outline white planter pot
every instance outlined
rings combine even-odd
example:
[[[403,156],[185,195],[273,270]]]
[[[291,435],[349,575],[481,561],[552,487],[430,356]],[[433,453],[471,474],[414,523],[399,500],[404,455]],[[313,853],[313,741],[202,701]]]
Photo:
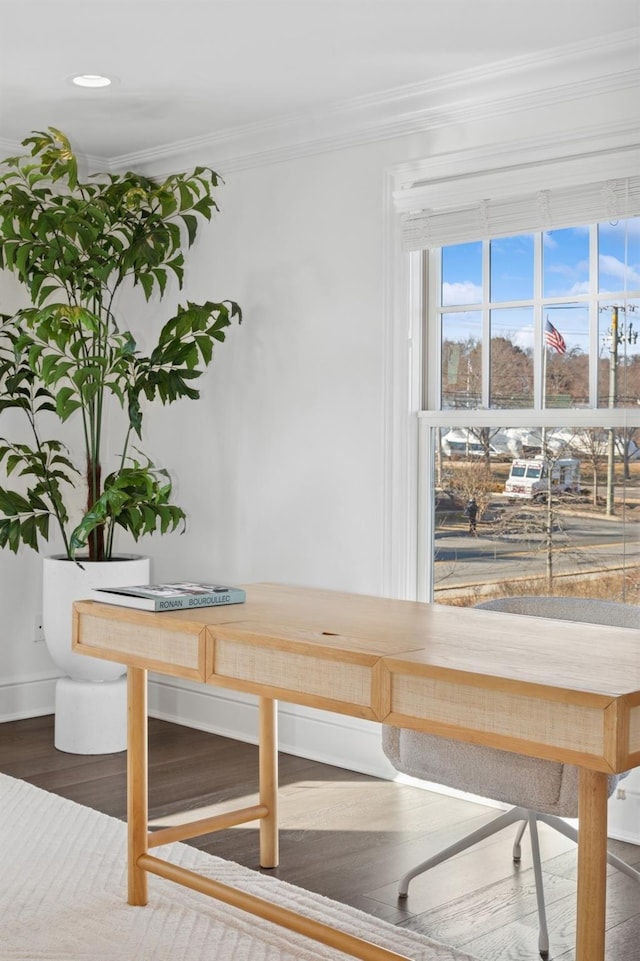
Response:
[[[63,556],[43,558],[43,625],[46,644],[53,662],[66,676],[57,680],[55,704],[55,745],[59,750],[80,754],[114,753],[126,749],[126,666],[74,653],[71,646],[73,601],[91,597],[92,588],[146,583],[150,581],[150,558],[132,555],[102,562],[81,561],[82,567]]]

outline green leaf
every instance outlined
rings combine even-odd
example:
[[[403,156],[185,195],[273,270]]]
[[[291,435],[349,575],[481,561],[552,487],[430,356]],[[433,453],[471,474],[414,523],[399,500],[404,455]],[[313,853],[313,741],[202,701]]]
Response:
[[[196,217],[192,214],[184,214],[182,218],[188,233],[188,242],[190,247],[192,245],[196,238],[198,227],[198,222]]]
[[[62,422],[64,422],[77,410],[82,406],[80,400],[76,398],[75,391],[70,388],[62,388],[56,396],[55,409]]]
[[[183,209],[187,209],[192,206],[194,199],[193,192],[189,185],[183,181],[178,182],[178,189],[181,207]]]
[[[157,267],[153,271],[153,275],[158,285],[161,297],[163,296],[165,291],[167,278],[167,273],[165,269]]]
[[[142,273],[136,278],[141,285],[144,291],[146,299],[148,302],[153,292],[154,282],[153,274],[149,273]]]

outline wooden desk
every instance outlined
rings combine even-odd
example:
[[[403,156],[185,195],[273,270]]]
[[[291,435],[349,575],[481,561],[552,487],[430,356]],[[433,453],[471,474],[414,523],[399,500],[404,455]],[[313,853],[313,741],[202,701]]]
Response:
[[[74,650],[128,665],[129,702],[128,757],[129,903],[141,905],[147,902],[147,872],[155,873],[277,922],[367,961],[400,961],[401,956],[180,868],[149,854],[149,848],[253,820],[260,819],[260,864],[269,868],[278,864],[276,699],[422,730],[463,740],[578,765],[581,769],[577,907],[577,961],[604,961],[606,876],[607,775],[640,765],[640,651],[636,631],[592,625],[269,584],[246,585],[247,601],[243,605],[156,614],[87,601],[74,604]],[[232,813],[150,833],[147,821],[147,670],[256,694],[260,702],[260,804]]]

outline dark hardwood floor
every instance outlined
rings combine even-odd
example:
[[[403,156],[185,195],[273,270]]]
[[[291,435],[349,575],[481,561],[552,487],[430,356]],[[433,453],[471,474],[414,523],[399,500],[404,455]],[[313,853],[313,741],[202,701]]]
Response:
[[[490,808],[283,754],[280,758],[281,864],[273,873],[285,880],[464,949],[484,961],[535,961],[538,957],[535,892],[527,842],[519,867],[511,861],[512,832],[507,831],[415,879],[406,902],[397,902],[396,881],[412,865],[496,814]],[[251,745],[151,719],[149,745],[150,816],[154,825],[173,823],[180,812],[189,812],[190,818],[220,811],[239,798],[253,804],[257,788],[257,749]],[[92,757],[64,754],[53,749],[53,718],[45,717],[0,724],[0,771],[124,820],[126,754]],[[543,825],[541,831],[552,961],[574,961],[576,847]],[[640,885],[611,869],[608,888],[607,961],[637,961],[640,957]],[[257,826],[251,824],[189,841],[208,852],[258,869]],[[640,865],[640,847],[612,841],[611,849],[634,865]]]

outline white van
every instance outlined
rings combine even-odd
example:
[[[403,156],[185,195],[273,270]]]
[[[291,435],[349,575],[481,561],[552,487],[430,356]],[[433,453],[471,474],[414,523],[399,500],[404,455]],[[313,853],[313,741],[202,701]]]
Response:
[[[514,459],[504,489],[506,494],[512,497],[532,500],[544,497],[548,491],[550,482],[552,492],[565,493],[580,493],[580,461],[574,458],[561,458],[551,462],[550,479],[549,478],[549,464],[541,456],[531,459]]]

